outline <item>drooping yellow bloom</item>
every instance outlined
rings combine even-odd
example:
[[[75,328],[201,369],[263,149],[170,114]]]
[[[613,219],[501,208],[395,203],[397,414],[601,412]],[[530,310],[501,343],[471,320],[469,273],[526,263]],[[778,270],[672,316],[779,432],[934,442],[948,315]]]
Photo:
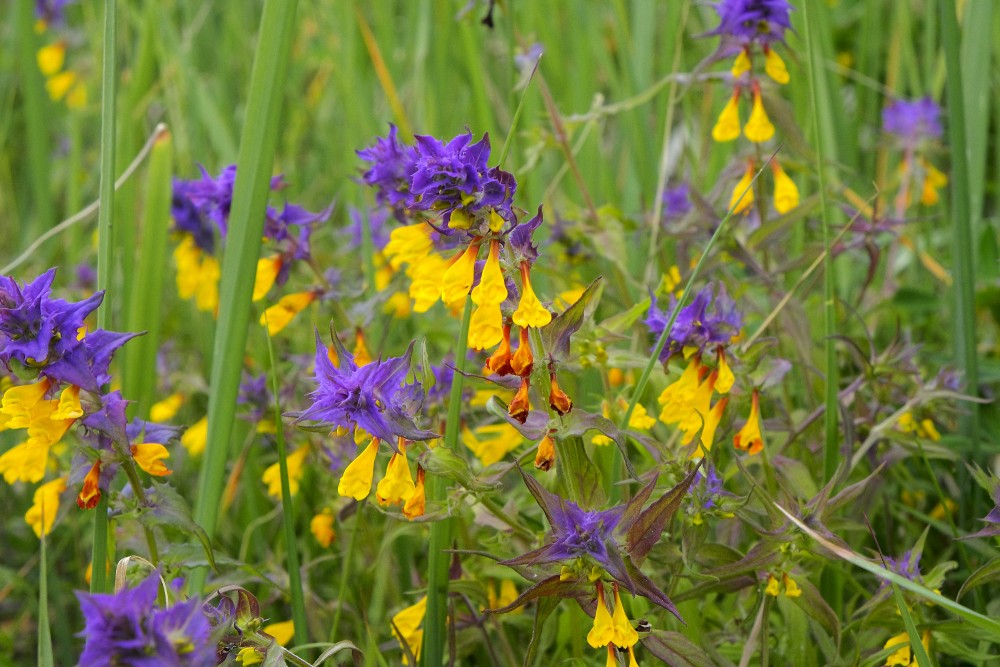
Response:
[[[754,202],[754,192],[752,187],[755,170],[752,162],[749,162],[744,174],[736,185],[732,193],[729,205],[730,209],[734,215],[748,212]]]
[[[183,299],[195,299],[196,307],[200,310],[213,313],[218,305],[218,282],[221,275],[218,260],[214,257],[204,254],[195,242],[193,236],[185,234],[174,251],[174,256],[177,267],[176,279],[179,296]]]
[[[338,495],[346,497],[352,497],[360,502],[370,494],[374,472],[374,465],[380,442],[378,438],[373,438],[366,448],[350,463],[344,471],[338,485]]]
[[[546,472],[550,470],[555,464],[557,454],[554,439],[547,433],[539,443],[536,454],[535,461],[536,468]]]
[[[246,667],[262,663],[264,658],[254,646],[248,646],[240,649],[236,657],[237,664]]]
[[[785,593],[787,597],[794,598],[798,597],[802,594],[801,590],[792,578],[786,573],[781,577],[785,587]]]
[[[259,323],[263,326],[267,326],[269,335],[274,336],[284,329],[296,315],[306,308],[316,299],[317,295],[316,291],[307,291],[287,295],[281,298],[277,304],[268,308],[262,313]]]
[[[664,389],[657,400],[662,407],[659,419],[667,424],[673,424],[682,420],[686,415],[690,404],[699,385],[703,372],[703,367],[697,357],[691,359],[685,370],[679,378]]]
[[[751,409],[746,423],[743,427],[734,437],[734,447],[739,450],[748,452],[751,456],[760,452],[763,448],[763,441],[759,423],[760,419],[759,410],[759,396],[758,392],[755,388],[752,395]]]
[[[355,347],[353,353],[355,363],[359,368],[372,362],[373,358],[367,346],[365,337],[363,332],[359,327],[356,331]]]
[[[414,265],[431,252],[433,245],[431,234],[432,230],[430,226],[421,222],[406,226],[394,228],[390,235],[390,240],[384,248],[383,253],[389,261],[393,269],[397,270],[404,264]]]
[[[49,534],[59,508],[59,496],[66,488],[66,479],[61,477],[40,486],[34,493],[32,505],[25,514],[25,520],[39,538],[44,534]]]
[[[49,447],[43,443],[36,442],[29,440],[15,446],[0,456],[0,471],[8,485],[18,481],[31,482],[40,481],[44,476],[49,453]]]
[[[413,308],[414,312],[420,313],[425,312],[441,298],[442,288],[442,277],[449,267],[449,262],[435,253],[430,253],[409,266],[407,273],[411,280],[408,292],[410,298],[414,301]]]
[[[614,594],[615,608],[612,618],[614,633],[612,641],[618,648],[625,648],[634,646],[638,641],[638,633],[632,626],[625,612],[620,596],[617,584],[614,584]]]
[[[609,644],[615,635],[614,621],[605,601],[602,582],[597,581],[597,606],[593,626],[589,632],[587,638],[588,643],[594,648],[598,648]]]
[[[790,79],[788,71],[783,60],[777,52],[773,49],[765,47],[765,71],[768,76],[776,82],[783,85],[788,83]]]
[[[59,101],[63,99],[74,85],[78,82],[78,77],[76,73],[72,71],[63,71],[47,78],[46,81],[46,88],[50,98],[54,101]]]
[[[309,444],[304,444],[287,455],[286,460],[288,473],[289,491],[292,496],[297,495],[304,470],[304,462],[310,450]],[[280,472],[280,464],[276,462],[267,468],[262,475],[262,480],[267,486],[267,492],[271,497],[280,498],[282,494]]]
[[[798,189],[794,182],[781,167],[777,160],[772,160],[771,165],[774,177],[775,188],[774,191],[774,206],[776,211],[782,215],[794,209],[799,205],[800,197]]]
[[[462,436],[462,443],[471,450],[485,467],[499,461],[510,452],[524,443],[525,439],[513,426],[506,422],[480,426],[474,432],[467,428],[463,429]]]
[[[409,664],[408,652],[420,659],[423,630],[419,629],[426,613],[427,599],[425,595],[420,601],[403,609],[392,617],[392,633],[399,643],[403,651],[402,665]]]
[[[66,45],[64,41],[60,41],[55,43],[47,45],[39,49],[37,53],[37,61],[40,71],[47,77],[55,74],[62,70],[65,61]]]
[[[512,372],[511,365],[512,355],[513,357],[510,341],[510,334],[511,326],[508,322],[502,325],[500,346],[486,359],[485,368],[491,372],[501,375],[506,375]]]
[[[780,594],[780,585],[778,580],[773,575],[769,575],[768,583],[765,589],[765,594],[775,597],[778,597]]]
[[[753,91],[753,102],[751,114],[744,128],[744,134],[747,139],[755,143],[760,143],[765,142],[771,139],[775,133],[775,129],[773,125],[770,121],[764,108],[760,91],[758,89]]]
[[[503,318],[499,303],[485,303],[477,306],[471,317],[468,338],[468,345],[471,349],[482,350],[490,348],[501,342],[503,334]]]
[[[735,381],[735,377],[729,365],[724,349],[720,346],[718,349],[718,375],[715,386],[715,390],[721,394],[727,394],[731,389]]]
[[[490,249],[481,276],[479,284],[472,290],[471,296],[473,303],[481,306],[485,304],[500,304],[507,299],[508,293],[500,266],[499,257],[500,241],[495,239],[490,242]]]
[[[291,642],[294,637],[294,623],[291,619],[290,621],[276,622],[263,627],[262,630],[273,637],[277,643],[283,646],[287,646]]]
[[[924,176],[920,201],[921,204],[928,206],[938,203],[939,199],[938,189],[947,185],[948,181],[947,175],[942,172],[925,160],[921,158],[919,162],[923,168]]]
[[[312,518],[310,524],[310,530],[317,542],[324,548],[328,548],[335,537],[334,524],[334,517],[332,513],[329,509],[325,509]]]
[[[409,521],[424,515],[426,507],[425,470],[418,463],[417,470],[417,480],[413,492],[403,505],[403,514]]]
[[[28,428],[34,420],[33,415],[33,409],[43,400],[45,395],[51,387],[51,383],[46,377],[40,381],[32,384],[9,387],[4,394],[0,406],[0,411],[9,417],[5,427],[12,429]]]
[[[751,60],[747,49],[742,49],[736,58],[731,69],[731,72],[734,78],[738,78],[751,69]]]
[[[174,393],[164,399],[153,404],[150,409],[150,420],[154,422],[161,423],[167,422],[174,418],[177,413],[185,402],[185,397],[180,393]]]
[[[721,112],[712,131],[712,136],[715,141],[721,143],[730,141],[739,137],[741,123],[739,115],[739,103],[740,91],[738,87]]]
[[[50,415],[50,419],[55,420],[74,420],[83,416],[84,413],[79,399],[80,393],[80,387],[73,385],[68,385],[61,393],[56,410]]]
[[[138,444],[132,445],[130,449],[134,460],[141,469],[147,473],[154,476],[163,476],[171,474],[171,470],[167,468],[163,461],[169,457],[169,453],[165,446],[161,444],[149,443]]]
[[[916,658],[913,654],[908,633],[904,632],[890,638],[885,644],[883,648],[884,650],[896,648],[895,652],[889,655],[884,667],[919,667]],[[928,653],[930,649],[930,632],[925,630],[921,637],[921,644]]]
[[[387,466],[385,475],[376,487],[376,498],[379,504],[384,506],[403,503],[414,493],[415,485],[408,464],[404,442],[401,438],[398,447],[398,452],[393,453]]]
[[[470,244],[466,249],[445,272],[441,282],[441,299],[449,307],[462,303],[468,294],[474,279],[475,264],[480,244],[476,241]]]
[[[283,263],[282,255],[275,255],[273,256],[259,259],[257,263],[255,280],[252,298],[253,303],[263,299],[271,289],[281,270]]]
[[[543,306],[533,290],[530,279],[530,268],[527,262],[522,262],[520,269],[522,280],[522,292],[518,306],[512,317],[514,324],[526,328],[530,327],[541,328],[549,324],[552,318],[551,313]]]
[[[181,437],[181,443],[191,456],[199,456],[204,450],[207,443],[207,416],[200,419],[183,433]]]
[[[83,485],[77,497],[77,504],[80,509],[92,509],[96,507],[101,497],[100,481],[101,461],[97,460],[93,465],[85,477]]]
[[[530,375],[532,371],[534,358],[532,353],[529,333],[527,328],[522,328],[519,333],[519,346],[512,356],[510,362],[510,367],[513,373],[521,377],[525,377]]]
[[[514,582],[508,579],[503,579],[500,584],[499,588],[499,592],[495,589],[494,584],[490,582],[487,589],[488,604],[490,609],[498,609],[506,606],[514,602],[518,596],[518,592]],[[519,607],[515,612],[519,612],[523,609]]]

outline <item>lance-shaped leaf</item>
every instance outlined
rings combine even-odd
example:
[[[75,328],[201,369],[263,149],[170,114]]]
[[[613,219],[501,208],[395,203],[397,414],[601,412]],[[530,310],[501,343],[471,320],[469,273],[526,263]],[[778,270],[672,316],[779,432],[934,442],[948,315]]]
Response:
[[[657,631],[642,640],[643,647],[666,664],[676,667],[714,667],[717,663],[704,650],[693,643],[680,633],[674,632]]]
[[[492,396],[487,402],[486,407],[488,412],[503,419],[520,433],[524,437],[529,440],[539,440],[549,432],[549,419],[545,410],[531,410],[523,424],[510,416],[508,412],[508,406],[496,396]]]
[[[596,306],[595,298],[601,290],[602,284],[602,278],[598,276],[588,287],[578,300],[565,311],[556,317],[541,330],[544,347],[549,356],[558,361],[564,360],[569,356],[571,336],[579,330],[587,316],[591,313]],[[589,306],[593,300],[593,307]]]
[[[655,502],[639,514],[634,523],[628,528],[626,546],[629,556],[638,563],[642,562],[647,554],[659,540],[668,520],[675,514],[687,492],[694,480],[698,467],[695,467],[684,479]]]
[[[561,576],[557,574],[547,578],[525,590],[510,604],[494,609],[486,609],[485,613],[497,614],[508,613],[538,598],[545,597],[574,598],[584,594],[589,595],[591,591],[590,587],[585,586],[577,580],[561,580]]]
[[[187,534],[196,537],[201,544],[211,567],[217,571],[217,566],[208,535],[200,525],[195,522],[191,515],[191,510],[185,499],[181,496],[167,483],[154,483],[152,487],[146,489],[147,509],[138,515],[139,522],[148,527],[159,526],[172,526]]]
[[[561,437],[574,436],[580,436],[590,430],[597,430],[614,441],[620,452],[627,470],[632,478],[638,480],[638,475],[628,456],[627,449],[627,438],[611,420],[599,414],[587,412],[578,408],[558,419],[553,419],[550,427],[558,432]]]

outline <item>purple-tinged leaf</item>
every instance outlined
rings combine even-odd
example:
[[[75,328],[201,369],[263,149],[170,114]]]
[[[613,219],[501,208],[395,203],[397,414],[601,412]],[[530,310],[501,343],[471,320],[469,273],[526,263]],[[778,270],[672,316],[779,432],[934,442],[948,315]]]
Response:
[[[596,306],[596,300],[591,307],[591,303],[601,290],[602,284],[602,278],[598,276],[588,287],[576,302],[560,315],[554,317],[552,321],[541,330],[541,334],[546,352],[549,356],[558,361],[564,360],[569,356],[571,336],[579,330],[587,316],[591,313]]]
[[[642,646],[654,656],[672,667],[713,667],[717,664],[704,650],[693,643],[680,633],[667,631],[655,631],[640,641]]]
[[[652,548],[659,540],[667,522],[679,508],[684,497],[694,480],[698,466],[679,483],[651,505],[639,514],[632,526],[628,529],[626,543],[627,552],[637,563],[641,563]]]
[[[497,614],[508,613],[538,598],[545,597],[574,598],[588,590],[578,581],[574,580],[561,581],[560,575],[556,574],[543,580],[521,593],[513,602],[500,608],[484,610],[484,613]]]

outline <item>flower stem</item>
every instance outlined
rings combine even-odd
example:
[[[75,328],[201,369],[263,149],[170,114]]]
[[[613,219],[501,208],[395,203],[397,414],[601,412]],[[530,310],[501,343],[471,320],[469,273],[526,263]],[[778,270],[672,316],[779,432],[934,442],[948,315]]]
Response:
[[[448,574],[450,555],[446,550],[450,549],[452,521],[449,517],[433,523],[430,529],[430,547],[428,561],[428,576],[427,609],[424,622],[423,665],[438,667],[442,664],[447,640],[447,626]],[[455,448],[458,438],[467,344],[472,308],[471,298],[467,296],[464,309],[462,323],[454,355],[456,371],[450,391],[447,420],[443,447]],[[428,499],[432,502],[440,502],[447,499],[447,479],[438,475],[430,475],[427,484]]]

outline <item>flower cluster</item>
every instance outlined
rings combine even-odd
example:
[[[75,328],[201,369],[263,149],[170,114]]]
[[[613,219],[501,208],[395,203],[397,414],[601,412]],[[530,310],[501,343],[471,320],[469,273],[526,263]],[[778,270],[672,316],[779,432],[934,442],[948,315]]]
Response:
[[[125,401],[119,392],[104,389],[110,381],[109,368],[114,353],[135,335],[87,329],[84,321],[100,304],[104,296],[100,291],[84,301],[74,303],[49,296],[56,271],[52,269],[23,286],[8,277],[0,276],[0,362],[7,369],[34,382],[12,386],[4,392],[0,412],[0,430],[25,430],[27,438],[0,456],[0,472],[8,483],[42,481],[52,453],[71,427],[79,423],[86,446],[84,456],[78,456],[68,479],[62,476],[40,487],[35,496],[35,505],[25,517],[39,535],[49,530],[58,510],[59,495],[69,483],[83,483],[76,501],[81,508],[94,508],[118,466],[128,458],[151,475],[161,476],[171,473],[162,462],[169,455],[163,443],[169,434],[144,422],[126,423]]]
[[[774,46],[784,42],[784,34],[790,27],[789,13],[793,7],[785,0],[722,0],[714,5],[720,19],[719,27],[707,34],[721,37],[723,42],[720,52],[723,56],[737,54],[732,68],[733,92],[712,130],[713,139],[718,142],[734,141],[742,133],[749,141],[760,144],[768,141],[775,135],[775,129],[766,112],[762,92],[762,81],[754,65],[755,57],[762,55],[764,63],[764,73],[773,81],[782,85],[787,84],[790,78],[786,65]],[[774,181],[774,209],[782,215],[799,205],[799,193],[797,187],[775,158],[771,162]],[[754,194],[751,185],[756,168],[755,160],[749,157],[742,177],[734,188],[729,205],[733,213],[749,213],[754,201]],[[751,113],[745,125],[741,123],[739,105],[745,93],[751,97]]]
[[[173,253],[177,267],[177,288],[181,298],[194,300],[199,310],[214,312],[218,305],[218,283],[221,274],[217,251],[218,239],[226,238],[236,176],[236,165],[228,165],[214,178],[202,167],[201,178],[190,180],[174,179],[171,211],[178,243]],[[280,287],[286,283],[294,262],[311,262],[310,239],[316,224],[326,221],[330,217],[331,207],[315,214],[300,206],[285,202],[280,210],[272,205],[267,207],[263,236],[273,251],[258,261],[253,294],[253,301],[263,300],[275,285]],[[284,296],[267,319],[271,333],[277,333],[298,313],[323,293],[319,288]],[[281,175],[271,178],[271,191],[278,191],[286,187]]]
[[[882,113],[883,129],[895,142],[903,152],[903,158],[899,166],[900,186],[898,211],[902,212],[910,203],[910,193],[914,190],[920,190],[920,203],[927,206],[935,205],[940,199],[938,190],[948,184],[948,177],[933,165],[921,154],[929,143],[940,138],[942,134],[941,109],[929,96],[911,102],[900,99],[892,102],[884,108]]]

